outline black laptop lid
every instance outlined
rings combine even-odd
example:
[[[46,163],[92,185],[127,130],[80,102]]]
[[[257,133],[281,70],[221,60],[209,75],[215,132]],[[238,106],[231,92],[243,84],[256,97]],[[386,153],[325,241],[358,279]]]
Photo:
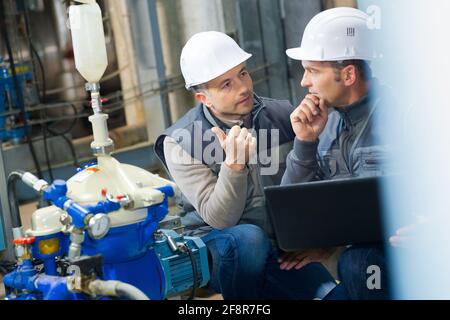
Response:
[[[361,178],[339,180],[333,180],[272,187],[265,187],[266,202],[273,224],[278,242],[281,249],[288,251],[310,248],[332,247],[353,244],[359,244],[380,242],[383,237],[381,219],[380,188],[383,179],[379,177]]]

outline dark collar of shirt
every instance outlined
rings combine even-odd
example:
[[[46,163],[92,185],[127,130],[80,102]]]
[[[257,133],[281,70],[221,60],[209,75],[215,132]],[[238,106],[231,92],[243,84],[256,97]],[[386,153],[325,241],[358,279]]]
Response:
[[[334,108],[339,113],[342,120],[342,127],[347,130],[355,126],[362,121],[365,121],[370,113],[374,96],[378,93],[376,89],[378,86],[376,79],[371,80],[371,84],[369,92],[363,97],[361,99],[350,105],[342,108]]]

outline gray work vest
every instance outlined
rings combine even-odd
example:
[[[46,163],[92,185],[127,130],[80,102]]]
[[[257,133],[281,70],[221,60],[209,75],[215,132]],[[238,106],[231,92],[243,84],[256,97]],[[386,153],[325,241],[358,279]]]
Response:
[[[319,163],[319,168],[316,179],[320,180],[337,179],[352,177],[362,177],[379,176],[396,173],[399,169],[393,167],[392,161],[386,161],[391,157],[394,137],[392,137],[392,141],[386,141],[385,134],[381,131],[394,125],[389,121],[396,119],[395,114],[399,111],[396,103],[388,88],[379,85],[377,80],[373,79],[372,89],[365,97],[351,105],[331,112],[325,129],[320,136],[317,158]]]

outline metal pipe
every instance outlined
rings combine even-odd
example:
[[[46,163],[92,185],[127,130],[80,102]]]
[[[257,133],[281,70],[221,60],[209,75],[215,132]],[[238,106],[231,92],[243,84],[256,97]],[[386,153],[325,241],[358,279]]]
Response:
[[[99,295],[116,297],[120,297],[132,300],[150,300],[141,290],[129,284],[119,281],[111,280],[107,281],[99,280],[95,280],[89,283],[89,288],[90,292],[95,295]]]
[[[119,282],[116,287],[116,291],[119,297],[122,297],[127,298],[131,300],[150,300],[142,291],[135,287],[129,284],[121,282]]]
[[[160,34],[156,5],[156,0],[148,0],[148,5],[149,15],[151,27],[153,46],[155,57],[156,66],[159,83],[161,104],[163,109],[164,122],[165,128],[169,127],[172,123],[169,100],[167,93],[163,93],[166,89],[167,85],[165,72],[165,68],[163,55]]]

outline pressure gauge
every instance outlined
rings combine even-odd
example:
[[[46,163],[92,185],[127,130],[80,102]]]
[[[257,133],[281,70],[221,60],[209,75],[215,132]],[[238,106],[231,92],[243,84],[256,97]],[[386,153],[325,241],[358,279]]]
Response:
[[[110,228],[110,218],[105,214],[95,214],[89,221],[89,225],[88,232],[92,239],[100,239],[104,237],[106,235]]]

